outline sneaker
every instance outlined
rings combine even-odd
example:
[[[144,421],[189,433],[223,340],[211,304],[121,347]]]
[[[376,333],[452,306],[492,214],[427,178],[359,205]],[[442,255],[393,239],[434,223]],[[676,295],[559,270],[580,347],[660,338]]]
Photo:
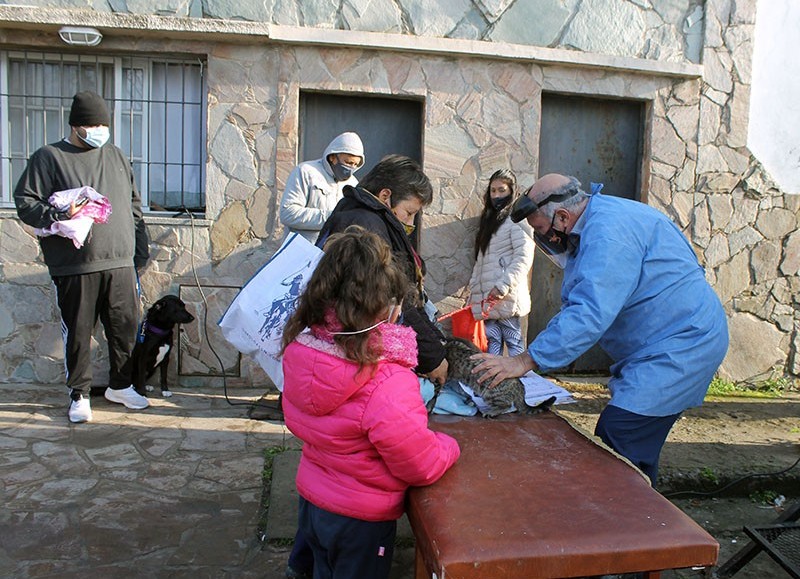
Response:
[[[74,394],[76,398],[72,398],[68,412],[68,416],[71,423],[82,423],[92,421],[92,412],[89,398],[81,394]]]
[[[137,410],[146,408],[149,406],[149,402],[147,398],[142,396],[135,391],[132,385],[128,387],[120,390],[115,390],[109,387],[105,392],[104,397],[111,402],[123,404],[128,408]]]

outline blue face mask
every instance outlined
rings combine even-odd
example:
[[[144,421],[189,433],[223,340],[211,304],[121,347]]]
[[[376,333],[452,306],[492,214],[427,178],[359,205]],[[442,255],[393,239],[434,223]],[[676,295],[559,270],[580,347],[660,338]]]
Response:
[[[97,148],[101,147],[108,142],[110,135],[109,127],[104,126],[84,128],[87,137],[82,137],[79,132],[75,132],[81,140],[91,148]]]

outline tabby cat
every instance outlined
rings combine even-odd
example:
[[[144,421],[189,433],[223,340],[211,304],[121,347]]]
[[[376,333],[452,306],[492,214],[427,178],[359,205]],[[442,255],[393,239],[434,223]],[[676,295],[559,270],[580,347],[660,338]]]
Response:
[[[448,380],[456,380],[462,382],[473,390],[475,394],[483,398],[491,409],[484,415],[493,418],[507,412],[513,407],[517,410],[531,414],[535,414],[549,409],[555,400],[554,396],[548,399],[535,407],[530,407],[525,401],[525,393],[523,383],[517,378],[505,379],[492,389],[486,388],[486,383],[482,384],[477,381],[478,374],[471,374],[472,369],[479,364],[480,360],[471,360],[470,356],[481,352],[474,344],[466,340],[458,338],[447,338],[445,343],[446,357],[448,364]]]

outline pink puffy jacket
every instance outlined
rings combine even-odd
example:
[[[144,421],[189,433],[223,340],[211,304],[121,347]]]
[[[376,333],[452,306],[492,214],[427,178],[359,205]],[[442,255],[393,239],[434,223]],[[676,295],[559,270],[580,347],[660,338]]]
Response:
[[[417,378],[409,368],[396,362],[380,361],[373,375],[368,369],[357,375],[358,365],[345,359],[337,346],[304,333],[286,348],[283,363],[284,375],[283,408],[287,427],[304,442],[296,483],[299,494],[318,507],[337,514],[369,521],[395,520],[403,515],[405,491],[410,486],[428,485],[438,480],[457,459],[461,450],[451,436],[429,430]]]

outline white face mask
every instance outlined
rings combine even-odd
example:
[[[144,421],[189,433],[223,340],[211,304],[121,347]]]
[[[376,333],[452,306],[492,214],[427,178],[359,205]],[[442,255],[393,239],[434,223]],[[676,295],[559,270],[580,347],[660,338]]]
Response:
[[[400,316],[402,309],[402,302],[398,305],[395,299],[392,299],[389,306],[388,312],[388,316],[386,320],[382,320],[371,326],[360,330],[353,331],[331,332],[331,335],[354,335],[366,332],[376,328],[381,325],[387,323],[392,324],[397,323],[397,321]]]
[[[110,131],[108,127],[103,125],[95,127],[83,127],[87,137],[82,137],[78,131],[75,132],[81,140],[89,146],[93,148],[98,148],[103,146],[110,138]]]

